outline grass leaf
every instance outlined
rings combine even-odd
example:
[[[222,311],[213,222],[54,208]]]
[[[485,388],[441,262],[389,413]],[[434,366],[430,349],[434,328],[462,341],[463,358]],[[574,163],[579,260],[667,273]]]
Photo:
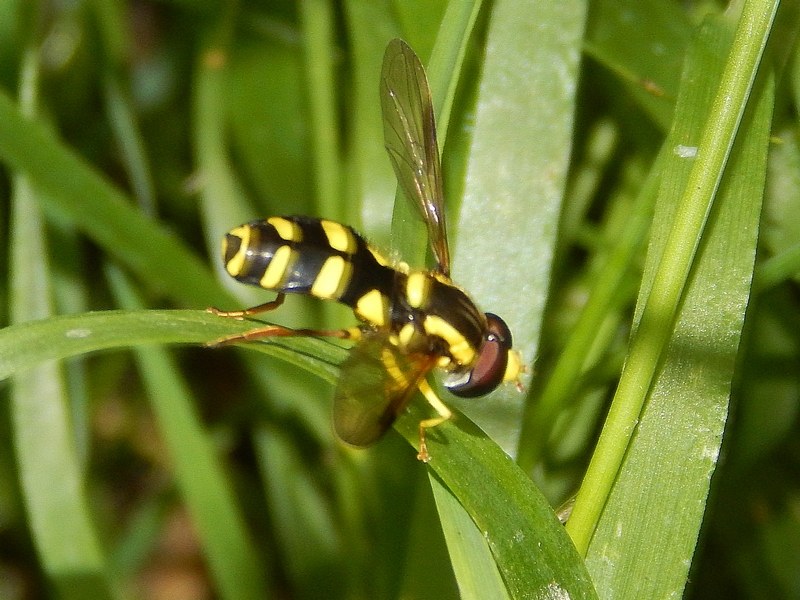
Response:
[[[740,123],[774,12],[754,9],[744,14],[726,64],[725,59],[730,40],[727,25],[709,22],[701,29],[689,57],[676,114],[676,125],[666,143],[674,152],[664,174],[640,303],[640,319],[612,409],[568,526],[579,549],[588,548],[587,559],[601,594],[622,598],[648,596],[677,595],[684,588],[721,442],[734,366],[751,281],[766,166],[765,162],[774,92],[769,75],[754,91],[749,111]],[[647,523],[627,523],[625,515],[640,514],[647,505]],[[672,539],[668,556],[656,540]],[[602,513],[597,531],[586,517],[596,517]],[[625,456],[618,477],[613,463]],[[627,564],[624,578],[619,577],[618,564]],[[651,573],[654,560],[660,565],[657,573]],[[714,85],[724,66],[719,89]],[[644,413],[638,415],[646,396]]]

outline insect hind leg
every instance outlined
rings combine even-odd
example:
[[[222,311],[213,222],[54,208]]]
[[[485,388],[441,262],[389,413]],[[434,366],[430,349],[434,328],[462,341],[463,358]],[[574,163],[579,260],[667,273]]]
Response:
[[[358,339],[361,335],[361,329],[357,327],[329,330],[303,329],[293,329],[277,325],[268,325],[219,338],[204,345],[214,348],[239,342],[245,342],[274,337],[331,337],[341,339]],[[223,317],[242,319],[244,315],[250,315],[272,309],[262,309],[265,305],[260,305],[250,309],[226,312],[215,309],[208,309],[208,311]],[[283,302],[281,296],[271,303],[272,305],[280,299],[278,306]]]

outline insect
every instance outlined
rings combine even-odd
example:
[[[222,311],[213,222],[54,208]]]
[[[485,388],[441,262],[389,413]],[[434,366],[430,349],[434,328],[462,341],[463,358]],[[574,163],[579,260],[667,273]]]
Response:
[[[290,292],[341,302],[352,309],[360,324],[356,327],[324,331],[268,325],[212,342],[212,346],[235,342],[286,336],[325,336],[353,340],[354,344],[343,364],[334,397],[334,427],[340,439],[354,446],[367,446],[379,440],[418,389],[437,413],[419,423],[419,460],[429,461],[425,431],[451,418],[452,414],[428,383],[427,376],[436,367],[447,373],[443,384],[455,395],[466,397],[485,395],[506,381],[517,381],[522,368],[519,354],[512,349],[512,336],[506,324],[494,314],[481,312],[467,294],[450,280],[450,263],[434,115],[427,78],[419,58],[405,42],[397,38],[389,43],[383,61],[380,90],[386,148],[402,191],[417,208],[426,224],[435,263],[433,270],[412,269],[403,263],[393,264],[350,227],[330,220],[300,216],[272,217],[235,227],[223,238],[223,259],[227,272],[237,280],[278,292],[274,301],[240,311],[208,310],[222,317],[243,318],[278,308]]]

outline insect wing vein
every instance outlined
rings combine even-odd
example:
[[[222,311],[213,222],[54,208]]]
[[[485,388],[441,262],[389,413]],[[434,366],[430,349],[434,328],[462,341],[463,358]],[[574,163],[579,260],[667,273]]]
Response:
[[[394,39],[388,45],[384,56],[381,81],[381,103],[383,115],[385,144],[399,183],[406,197],[416,206],[427,226],[430,243],[439,271],[449,276],[450,261],[446,230],[439,152],[436,137],[435,120],[430,91],[424,69],[418,57],[406,43],[399,39]]]
[[[341,373],[334,397],[333,416],[335,432],[345,442],[355,446],[367,446],[377,441],[390,426],[416,390],[420,380],[428,374],[435,364],[435,357],[422,354],[404,354],[390,341],[387,332],[375,332],[366,335],[351,351],[348,357],[341,365]]]

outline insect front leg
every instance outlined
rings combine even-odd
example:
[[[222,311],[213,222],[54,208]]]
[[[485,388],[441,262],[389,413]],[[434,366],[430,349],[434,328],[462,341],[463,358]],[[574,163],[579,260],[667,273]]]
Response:
[[[286,295],[279,292],[274,300],[252,307],[243,310],[231,311],[224,311],[215,307],[209,307],[205,311],[217,316],[241,320],[248,316],[251,316],[270,311],[275,310],[283,304]]]
[[[425,379],[422,379],[418,387],[428,402],[436,411],[439,416],[423,420],[419,422],[419,451],[417,456],[418,460],[426,463],[430,461],[431,457],[427,449],[426,438],[426,430],[430,428],[435,427],[452,418],[453,414],[441,400]]]

